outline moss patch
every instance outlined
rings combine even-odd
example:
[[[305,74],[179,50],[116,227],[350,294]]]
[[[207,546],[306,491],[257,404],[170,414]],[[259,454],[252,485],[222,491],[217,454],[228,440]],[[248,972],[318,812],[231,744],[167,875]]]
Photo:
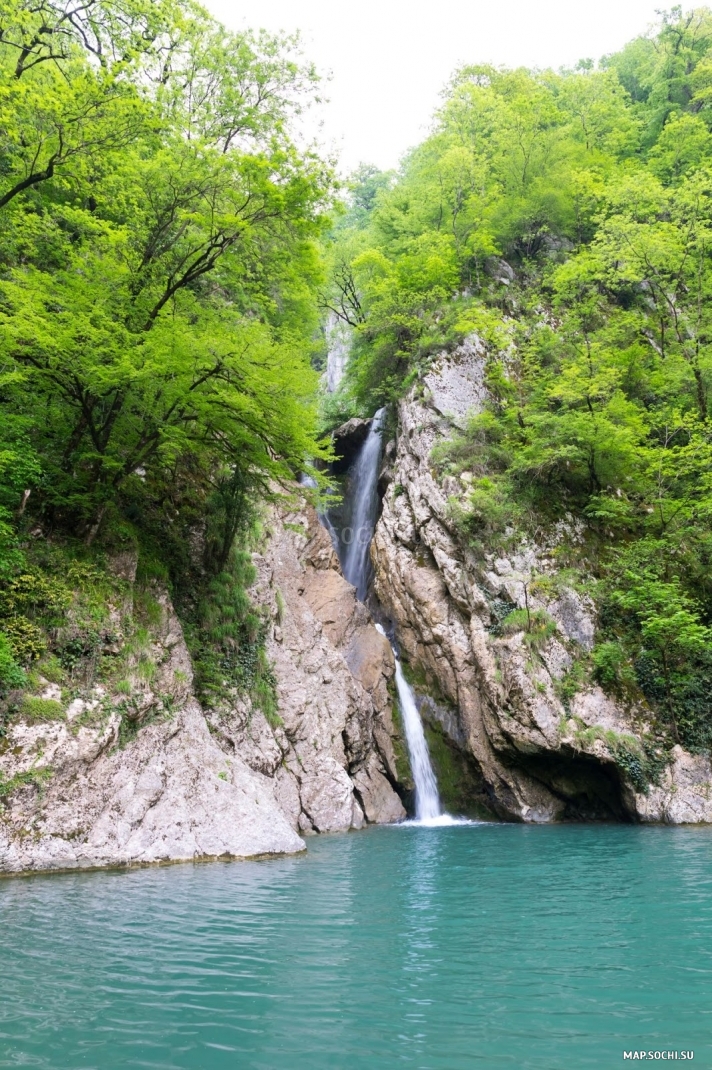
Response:
[[[433,766],[436,776],[441,800],[444,810],[454,815],[480,819],[491,819],[495,816],[488,807],[484,783],[478,767],[474,760],[465,752],[456,747],[437,724],[425,721],[424,728]]]
[[[27,771],[17,774],[11,778],[5,779],[0,773],[0,799],[7,797],[20,788],[28,786],[33,786],[37,787],[41,790],[52,775],[52,769],[45,767],[41,769],[33,768]]]
[[[31,723],[63,720],[65,716],[64,708],[61,703],[55,700],[35,696],[25,695],[22,700],[19,709],[20,716]]]
[[[396,733],[392,740],[396,765],[396,772],[399,786],[406,792],[412,792],[414,788],[412,773],[400,708],[394,683],[391,681],[388,688],[391,701],[394,726]]]

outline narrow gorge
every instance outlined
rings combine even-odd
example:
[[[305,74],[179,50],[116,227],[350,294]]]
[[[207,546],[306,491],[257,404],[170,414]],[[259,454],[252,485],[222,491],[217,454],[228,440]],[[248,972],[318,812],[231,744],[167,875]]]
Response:
[[[342,504],[321,519],[295,485],[292,504],[273,509],[266,521],[262,547],[251,556],[258,574],[251,595],[271,618],[266,650],[276,675],[279,721],[272,724],[249,700],[205,710],[191,691],[192,667],[178,618],[164,589],[153,590],[161,610],[147,641],[159,671],[149,686],[139,682],[142,710],[156,719],[127,742],[121,739],[122,700],[98,684],[85,699],[74,699],[56,723],[12,724],[2,742],[2,777],[19,785],[5,806],[0,837],[4,872],[209,858],[242,857],[303,850],[303,834],[358,829],[367,824],[438,817],[441,808],[421,726],[423,720],[447,811],[456,815],[530,822],[604,820],[680,823],[712,820],[712,775],[708,759],[675,746],[658,784],[639,784],[619,756],[644,751],[650,729],[645,709],[619,705],[597,687],[582,688],[565,701],[559,687],[575,659],[594,645],[596,605],[586,596],[556,583],[549,598],[532,589],[533,576],[556,578],[556,548],[577,546],[576,523],[561,524],[539,545],[523,537],[508,557],[464,549],[453,531],[448,499],[467,483],[439,483],[429,461],[434,447],[485,400],[482,346],[475,337],[451,354],[444,354],[399,406],[395,438],[382,443],[384,412],[336,431],[347,457]],[[546,611],[557,627],[535,651],[527,647],[525,629],[506,637],[497,631],[503,607]],[[111,565],[124,585],[123,603],[110,609],[119,632],[129,632],[136,560],[118,556]],[[61,687],[40,678],[40,699],[61,704]],[[391,651],[384,627],[401,649],[410,683]],[[166,694],[171,696],[170,714],[155,717]]]
[[[672,32],[664,18],[658,36],[593,68],[551,73],[463,67],[448,88],[430,134],[392,173],[364,164],[340,188],[328,167],[300,147],[297,119],[317,91],[317,75],[286,38],[232,33],[203,11],[179,31],[174,8],[137,2],[137,41],[111,21],[77,27],[71,54],[102,115],[80,155],[108,137],[113,192],[100,201],[88,178],[26,175],[49,150],[23,96],[29,141],[9,137],[7,199],[0,198],[2,368],[0,450],[0,873],[298,853],[309,835],[442,817],[526,823],[601,822],[688,824],[712,822],[710,561],[708,289],[705,89],[658,129],[641,73]],[[35,49],[56,83],[23,66],[12,77],[70,110],[79,106],[65,79],[70,57],[42,51],[65,24],[52,6],[34,38],[19,19],[10,49]],[[110,44],[134,57],[114,98],[92,65]],[[181,42],[164,91],[153,66],[172,35]],[[691,43],[690,69],[707,69]],[[678,134],[689,155],[670,156]]]

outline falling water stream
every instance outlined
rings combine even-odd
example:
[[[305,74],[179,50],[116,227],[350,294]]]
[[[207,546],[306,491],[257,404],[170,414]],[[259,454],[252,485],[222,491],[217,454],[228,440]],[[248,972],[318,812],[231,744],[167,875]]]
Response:
[[[377,487],[382,448],[382,431],[385,409],[380,409],[374,416],[369,432],[350,471],[350,485],[353,495],[351,526],[343,533],[349,536],[341,540],[342,549],[341,562],[344,576],[356,589],[359,600],[365,601],[371,572],[369,550],[378,514],[378,491]]]
[[[394,648],[396,686],[415,788],[416,802],[416,821],[425,824],[440,824],[444,816],[450,824],[449,815],[442,815],[436,777],[431,762],[422,721],[415,700],[414,694],[404,675],[401,663]],[[386,634],[381,624],[375,625],[382,634]]]
[[[349,485],[352,496],[351,524],[346,530],[349,537],[337,540],[343,572],[346,579],[356,587],[358,597],[362,602],[366,598],[371,575],[371,567],[369,551],[378,515],[378,479],[382,450],[382,432],[385,410],[381,409],[374,416],[370,430],[351,468]],[[432,765],[422,722],[412,689],[405,678],[397,652],[394,647],[396,670],[395,679],[415,788],[416,804],[416,822],[425,825],[458,823],[456,819],[442,813],[436,777]],[[328,516],[323,520],[333,532]],[[386,634],[381,625],[376,624],[380,632]]]

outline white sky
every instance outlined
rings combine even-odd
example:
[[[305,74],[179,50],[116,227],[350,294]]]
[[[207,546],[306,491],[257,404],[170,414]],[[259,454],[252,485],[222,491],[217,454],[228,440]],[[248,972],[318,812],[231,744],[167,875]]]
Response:
[[[424,138],[443,87],[456,67],[464,63],[488,62],[510,66],[560,67],[615,51],[655,20],[655,8],[673,5],[662,0],[409,0],[352,0],[348,3],[324,0],[203,0],[207,7],[230,28],[258,27],[302,31],[306,53],[323,73],[332,74],[326,93],[330,102],[321,106],[321,142],[339,153],[342,170],[350,171],[360,162],[374,163],[385,170],[395,166],[404,151]]]

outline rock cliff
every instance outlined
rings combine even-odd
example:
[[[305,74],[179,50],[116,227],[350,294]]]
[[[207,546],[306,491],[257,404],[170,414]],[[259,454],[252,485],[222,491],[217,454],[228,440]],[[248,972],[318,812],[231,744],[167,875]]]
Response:
[[[581,540],[575,522],[563,523],[534,542],[523,535],[508,556],[465,546],[454,523],[451,502],[465,496],[466,479],[436,477],[430,457],[434,446],[485,404],[484,347],[473,337],[453,354],[441,356],[399,406],[397,443],[388,445],[381,483],[385,489],[382,512],[371,547],[376,596],[394,623],[399,643],[412,669],[424,676],[431,698],[421,711],[451,746],[473,759],[473,792],[495,815],[526,821],[614,818],[677,823],[712,821],[712,770],[708,757],[688,754],[677,745],[656,784],[645,787],[635,775],[635,761],[651,746],[650,713],[641,703],[622,707],[596,687],[584,687],[564,699],[562,684],[577,655],[593,648],[596,610],[591,598],[559,581],[556,552]],[[504,637],[496,628],[503,608],[545,612],[556,628],[535,652],[527,644],[525,631]]]
[[[180,624],[165,591],[156,590],[160,619],[152,624],[147,642],[156,672],[149,682],[135,676],[131,703],[97,685],[74,696],[46,679],[39,679],[37,701],[11,718],[0,748],[0,873],[290,853],[305,849],[298,832],[342,830],[400,818],[405,812],[392,785],[396,781],[388,682],[394,671],[391,650],[340,573],[329,538],[311,508],[303,500],[290,516],[271,514],[264,547],[254,558],[259,577],[252,596],[270,611],[268,653],[275,667],[280,719],[271,726],[260,711],[241,701],[212,710],[201,708],[192,689],[192,667]],[[131,619],[131,593],[125,605],[111,608],[117,623]],[[136,565],[116,562],[131,585]]]

